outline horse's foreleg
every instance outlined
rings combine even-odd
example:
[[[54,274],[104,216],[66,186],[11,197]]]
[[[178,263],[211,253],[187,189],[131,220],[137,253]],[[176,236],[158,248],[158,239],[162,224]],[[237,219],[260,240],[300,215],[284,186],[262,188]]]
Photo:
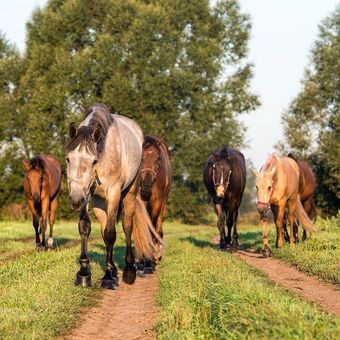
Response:
[[[33,201],[29,200],[27,202],[29,208],[31,212],[32,217],[32,221],[35,232],[36,247],[38,250],[40,245],[39,228],[39,217],[35,209]]]
[[[274,214],[275,218],[275,221],[277,232],[276,247],[278,248],[282,248],[283,244],[283,220],[285,205],[286,202],[282,203],[280,203],[277,207],[277,211],[276,209]]]
[[[53,248],[53,228],[55,221],[55,217],[56,211],[58,204],[58,196],[53,199],[53,200],[50,204],[50,209],[49,224],[50,228],[49,233],[48,244],[48,248]]]
[[[270,256],[271,252],[271,250],[269,246],[268,237],[268,218],[264,216],[261,217],[262,234],[262,238],[263,244],[262,253],[264,257],[266,257]]]
[[[105,273],[101,281],[101,288],[114,289],[118,284],[118,272],[116,267],[113,261],[113,247],[115,243],[116,239],[116,230],[115,226],[120,200],[120,188],[110,188],[108,192],[107,207],[107,219],[105,227],[102,231],[102,235],[106,246],[106,254],[107,252],[106,261],[106,268]]]
[[[41,201],[41,208],[42,214],[40,222],[39,234],[40,240],[40,245],[39,250],[45,250],[46,248],[45,236],[47,227],[47,223],[49,208],[50,202],[48,198],[46,198]]]
[[[91,230],[91,224],[86,205],[80,212],[79,217],[78,228],[81,240],[81,252],[79,260],[80,268],[76,276],[75,285],[80,285],[84,287],[88,287],[92,286],[91,278],[91,274],[89,266],[89,260],[87,254],[87,246],[88,238],[90,234]]]
[[[218,218],[217,226],[219,230],[220,236],[220,245],[219,243],[220,250],[226,250],[226,244],[225,225],[225,214],[223,208],[221,204],[215,204],[215,211]]]
[[[233,213],[233,232],[232,247],[232,251],[237,251],[239,246],[238,240],[237,223],[238,214],[238,210],[235,210]]]

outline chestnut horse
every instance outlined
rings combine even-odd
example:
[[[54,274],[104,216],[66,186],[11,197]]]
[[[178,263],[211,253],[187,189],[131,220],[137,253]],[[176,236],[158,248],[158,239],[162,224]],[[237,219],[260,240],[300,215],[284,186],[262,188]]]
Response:
[[[262,252],[265,257],[270,256],[270,249],[267,236],[267,213],[270,207],[273,213],[277,231],[276,248],[282,248],[283,242],[283,220],[286,205],[288,209],[288,219],[290,226],[290,243],[295,242],[294,231],[294,223],[297,218],[305,230],[310,232],[314,230],[313,225],[305,211],[302,205],[299,194],[299,190],[300,170],[298,164],[291,158],[285,157],[281,157],[273,152],[268,158],[266,162],[259,172],[254,171],[256,177],[256,184],[258,204],[258,210],[261,216],[263,240],[263,247]]]
[[[50,230],[48,241],[48,247],[53,248],[53,227],[55,220],[55,213],[57,208],[61,185],[61,167],[59,163],[54,157],[47,155],[41,155],[33,158],[30,161],[24,160],[23,165],[26,171],[24,181],[24,190],[28,205],[32,215],[33,224],[36,236],[36,246],[38,250],[42,250],[46,249],[45,238],[45,234],[47,226],[47,219],[49,220]]]
[[[162,230],[163,221],[166,210],[166,206],[171,184],[171,173],[170,152],[165,142],[160,138],[153,136],[145,136],[143,146],[141,170],[141,197],[150,216],[153,224],[159,236],[163,239],[163,228]]]
[[[235,251],[238,249],[238,241],[237,224],[238,210],[241,203],[246,181],[246,171],[245,160],[243,154],[236,150],[223,146],[210,154],[204,168],[204,181],[206,188],[212,199],[218,219],[217,225],[220,233],[220,251],[230,250]],[[228,233],[227,238],[225,232],[225,218],[227,221]],[[233,226],[233,238],[231,241],[231,232]]]
[[[316,211],[313,202],[313,197],[315,192],[316,186],[316,181],[314,173],[312,168],[307,161],[296,159],[290,152],[287,157],[294,159],[297,163],[299,167],[300,171],[299,184],[299,194],[301,202],[307,214],[311,220],[315,219],[316,215]],[[298,242],[299,238],[298,237],[298,225],[296,222],[294,225],[294,232],[295,242]],[[303,229],[303,235],[302,239],[303,241],[307,239],[307,234],[305,229]],[[286,228],[286,224],[285,223],[285,239],[290,239]]]

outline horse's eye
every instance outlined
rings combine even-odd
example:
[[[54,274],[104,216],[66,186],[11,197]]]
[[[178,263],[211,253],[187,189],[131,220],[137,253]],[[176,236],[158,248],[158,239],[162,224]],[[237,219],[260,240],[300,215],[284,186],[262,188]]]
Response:
[[[258,186],[256,186],[256,190],[258,190]]]
[[[66,158],[67,163],[71,163],[70,162],[69,158]]]
[[[269,185],[268,190],[271,190],[272,187],[270,186]]]
[[[97,160],[94,160],[92,164],[93,165],[97,164]]]

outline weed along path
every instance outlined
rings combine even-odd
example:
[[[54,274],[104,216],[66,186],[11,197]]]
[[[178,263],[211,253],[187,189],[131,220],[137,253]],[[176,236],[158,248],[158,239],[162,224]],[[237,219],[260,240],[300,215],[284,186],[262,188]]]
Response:
[[[340,316],[340,291],[336,289],[336,286],[322,282],[315,277],[309,276],[280,260],[273,258],[274,257],[265,258],[260,254],[253,252],[241,250],[234,254],[250,265],[257,268],[266,275],[269,279],[282,286],[294,292],[308,301],[318,304],[322,309],[335,315]]]
[[[62,339],[66,340],[103,339],[155,339],[156,336],[152,329],[157,319],[157,309],[155,303],[155,298],[158,287],[157,282],[157,274],[152,274],[143,278],[137,277],[136,282],[132,285],[127,285],[120,280],[119,287],[115,290],[103,290],[103,298],[98,306],[90,308],[81,318],[76,328],[69,334]]]

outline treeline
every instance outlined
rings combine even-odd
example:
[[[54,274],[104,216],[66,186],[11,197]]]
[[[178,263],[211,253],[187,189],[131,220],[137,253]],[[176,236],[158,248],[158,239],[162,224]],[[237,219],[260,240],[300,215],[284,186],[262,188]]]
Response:
[[[332,14],[320,24],[318,36],[311,51],[309,67],[306,69],[301,91],[291,103],[286,111],[282,116],[282,120],[284,131],[284,140],[277,146],[284,152],[292,151],[297,157],[308,159],[312,165],[317,177],[316,205],[324,214],[336,215],[340,207],[340,5],[338,5]]]
[[[156,0],[50,0],[45,7],[36,9],[26,26],[27,32],[26,49],[22,56],[4,37],[0,36],[0,174],[0,207],[4,207],[13,202],[23,202],[22,185],[23,178],[22,159],[41,153],[53,154],[64,164],[63,146],[67,138],[68,125],[71,121],[80,122],[83,113],[89,105],[98,102],[106,104],[112,111],[128,116],[136,120],[147,134],[164,135],[173,155],[173,185],[168,212],[170,217],[180,218],[186,222],[196,222],[204,220],[207,214],[207,196],[202,183],[202,166],[209,152],[218,146],[225,144],[237,148],[244,146],[245,127],[237,120],[240,114],[253,110],[259,105],[258,97],[250,92],[249,85],[252,75],[252,67],[247,61],[247,47],[251,26],[249,17],[242,13],[237,0],[222,0],[211,3],[207,0]],[[69,217],[67,189],[63,189],[61,217]]]

